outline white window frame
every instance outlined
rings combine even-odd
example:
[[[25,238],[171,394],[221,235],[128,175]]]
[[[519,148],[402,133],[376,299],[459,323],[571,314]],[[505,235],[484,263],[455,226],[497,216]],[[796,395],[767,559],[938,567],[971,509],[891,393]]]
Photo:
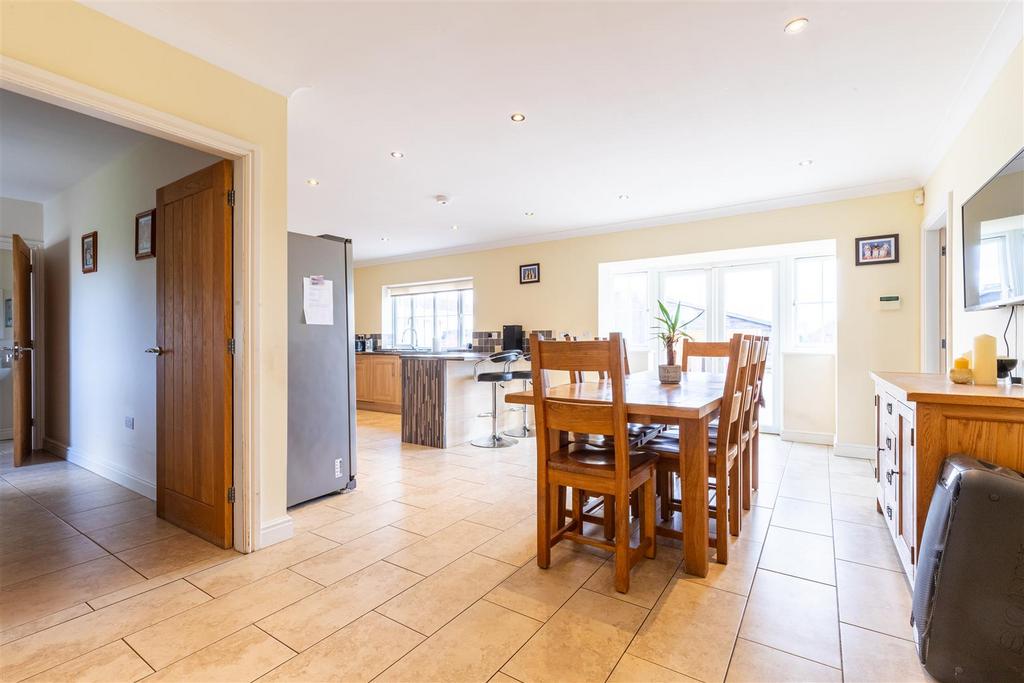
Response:
[[[787,315],[785,352],[799,354],[835,354],[836,350],[837,329],[833,331],[833,344],[799,344],[796,329],[796,308],[798,303],[802,304],[815,303],[822,305],[831,303],[835,308],[836,329],[838,325],[838,265],[833,254],[806,254],[787,258],[784,280],[786,287],[785,298],[781,299],[789,302],[788,306],[783,307]],[[832,258],[836,281],[833,301],[797,301],[796,282],[796,264],[797,260],[823,259]]]
[[[381,316],[382,344],[385,348],[402,346],[402,333],[409,328],[402,328],[397,318],[396,300],[405,297],[432,295],[432,305],[431,316],[434,335],[437,331],[437,294],[455,291],[459,292],[457,313],[458,327],[457,338],[461,341],[467,338],[472,344],[473,324],[466,329],[467,317],[475,322],[475,311],[471,310],[466,313],[463,291],[473,291],[474,309],[476,299],[473,278],[456,278],[447,280],[418,283],[409,283],[386,285],[382,287],[381,308]],[[431,350],[433,339],[424,340],[418,339],[414,350]],[[465,350],[464,346],[445,348],[444,350]],[[400,290],[396,295],[392,290]]]

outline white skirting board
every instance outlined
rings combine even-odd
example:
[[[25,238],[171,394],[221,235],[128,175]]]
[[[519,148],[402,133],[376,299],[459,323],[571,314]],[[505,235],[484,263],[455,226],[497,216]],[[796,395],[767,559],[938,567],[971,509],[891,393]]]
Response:
[[[152,500],[156,500],[156,490],[155,483],[147,481],[123,470],[115,465],[93,457],[48,438],[43,441],[44,449],[48,452],[64,459],[133,491]]]
[[[834,454],[838,456],[859,458],[869,460],[874,460],[876,456],[876,449],[870,445],[837,443],[834,448]]]
[[[0,430],[0,440],[9,440],[13,439],[13,428],[4,428]]]
[[[293,521],[291,517],[287,515],[283,515],[267,522],[261,525],[260,536],[257,549],[263,548],[289,539],[294,536],[294,530]]]
[[[830,446],[834,444],[834,434],[830,433],[804,432],[784,430],[780,432],[780,438],[785,441],[826,445]]]

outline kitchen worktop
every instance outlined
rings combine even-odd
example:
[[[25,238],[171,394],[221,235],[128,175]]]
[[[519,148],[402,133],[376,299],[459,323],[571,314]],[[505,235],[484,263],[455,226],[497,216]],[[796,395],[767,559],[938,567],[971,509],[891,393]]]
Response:
[[[490,354],[481,352],[461,351],[438,352],[388,349],[375,351],[365,352],[356,352],[356,355],[398,356],[402,358],[409,358],[432,359],[451,361],[476,361],[486,359]]]

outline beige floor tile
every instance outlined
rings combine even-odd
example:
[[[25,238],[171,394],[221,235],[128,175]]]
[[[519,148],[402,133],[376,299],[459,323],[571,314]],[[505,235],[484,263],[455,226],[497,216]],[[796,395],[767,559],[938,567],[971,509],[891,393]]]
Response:
[[[88,604],[80,603],[63,610],[0,632],[0,645],[22,638],[91,612],[92,610]]]
[[[113,557],[108,555],[6,587],[0,595],[0,629],[4,630],[54,613],[95,597],[144,580],[140,575]]]
[[[887,528],[864,525],[836,520],[834,526],[836,558],[896,571],[903,570],[890,537]]]
[[[697,680],[627,653],[624,654],[608,679],[608,683],[688,683],[695,682]]]
[[[838,493],[868,497],[875,495],[877,484],[873,476],[869,475],[857,475],[832,472],[830,476],[830,484],[832,493]]]
[[[309,504],[297,507],[289,508],[288,513],[292,519],[294,531],[296,535],[322,527],[348,517],[351,513],[334,508],[318,500],[316,504]]]
[[[431,635],[515,571],[514,566],[469,552],[376,609],[380,613],[427,636]]]
[[[389,562],[426,576],[434,572],[497,535],[496,530],[466,521],[460,521],[430,536],[387,557]]]
[[[65,518],[71,514],[136,499],[143,498],[129,489],[119,487],[104,489],[68,496],[62,496],[42,504],[53,513]]]
[[[498,671],[489,679],[488,683],[518,683],[515,679],[500,671]]]
[[[838,456],[832,456],[829,459],[830,475],[841,474],[869,477],[873,477],[873,469],[874,459]]]
[[[520,681],[590,681],[607,679],[647,614],[648,610],[582,588],[558,611],[501,670]]]
[[[759,569],[755,578],[740,632],[743,638],[836,668],[840,666],[838,623],[835,587]]]
[[[424,536],[429,536],[465,518],[475,514],[487,506],[483,503],[473,500],[458,498],[452,498],[444,504],[418,512],[392,523],[395,527]]]
[[[423,540],[421,536],[388,526],[386,526],[332,550],[294,565],[292,570],[325,586],[332,584],[368,566],[401,549]]]
[[[123,637],[209,601],[209,597],[187,582],[179,581],[158,588],[104,609],[92,612],[0,647],[0,680],[19,680],[64,663]]]
[[[375,680],[379,683],[393,682],[404,683],[414,681],[418,683],[487,681],[540,627],[541,623],[487,601],[478,601],[465,611],[406,655]]]
[[[835,574],[832,538],[779,527],[774,527],[769,530],[761,555],[759,566],[769,570],[831,585],[835,585]]]
[[[224,563],[189,576],[187,580],[212,596],[217,597],[295,564],[337,547],[336,543],[313,534],[307,533],[249,554],[243,555]]]
[[[832,535],[832,521],[830,508],[828,504],[818,503],[791,498],[779,497],[776,501],[771,522],[772,526],[782,527],[799,531],[830,536]]]
[[[833,519],[881,527],[885,527],[884,517],[877,510],[877,503],[874,497],[869,498],[836,493],[832,493],[832,513]]]
[[[0,540],[0,552],[5,556],[12,551],[27,545],[42,543],[79,535],[78,530],[40,507],[39,513],[20,515],[18,520],[13,519],[9,516],[0,515],[0,526],[4,528],[4,533]]]
[[[254,626],[249,626],[190,655],[159,671],[147,680],[152,683],[160,681],[201,681],[205,683],[231,683],[254,680],[293,657],[295,653],[290,649]]]
[[[423,641],[423,636],[375,612],[370,612],[285,663],[261,679],[261,683],[308,683],[312,681],[327,683],[367,683]]]
[[[259,621],[258,626],[296,651],[302,651],[306,649],[421,581],[422,577],[417,574],[384,562],[378,562]]]
[[[903,683],[932,682],[933,678],[925,672],[920,664],[914,643],[847,624],[841,624],[843,675],[845,683],[890,683],[896,681]]]
[[[27,679],[37,683],[108,683],[112,681],[136,681],[149,675],[153,670],[122,640],[117,640],[112,643]]]
[[[706,577],[699,577],[685,573],[681,567],[676,577],[692,582],[741,595],[748,595],[756,572],[763,545],[759,542],[742,537],[734,540],[730,539],[729,562],[725,565],[715,562],[709,563],[709,571]]]
[[[116,553],[176,535],[186,533],[183,529],[152,515],[118,525],[95,530],[87,533],[91,538],[111,553]]]
[[[837,577],[840,621],[909,640],[914,640],[914,630],[908,623],[912,607],[912,592],[904,573],[841,561],[837,561]]]
[[[352,492],[330,496],[323,499],[325,505],[353,514],[365,512],[409,493],[420,490],[418,487],[398,481],[394,481],[386,484],[369,486],[363,489],[358,488]]]
[[[778,492],[778,496],[793,498],[821,503],[828,503],[830,499],[829,478],[827,474],[827,469],[820,473],[811,474],[800,472],[791,472],[788,466]]]
[[[0,584],[4,587],[108,555],[107,551],[83,535],[77,534],[66,538],[47,540],[37,543],[23,544],[21,548],[8,551],[3,554],[0,566]]]
[[[781,481],[761,478],[759,482],[759,488],[751,493],[751,497],[752,505],[767,508],[773,508],[781,487]]]
[[[420,508],[393,501],[389,501],[365,511],[357,513],[333,523],[318,528],[314,533],[339,543],[346,543],[420,511]]]
[[[138,498],[119,503],[63,516],[66,522],[83,532],[88,532],[107,527],[125,523],[142,517],[155,516],[156,512],[155,501],[145,498]]]
[[[522,520],[477,548],[477,553],[517,566],[522,566],[537,555],[537,522],[535,517],[531,516]]]
[[[629,648],[628,653],[703,681],[718,682],[724,679],[736,634],[739,628],[745,600],[742,596],[687,581],[673,580],[649,616]]]
[[[843,677],[840,670],[743,639],[738,638],[729,668],[726,683],[763,683],[768,680],[774,683],[842,683]]]
[[[642,558],[631,570],[629,591],[623,595],[614,589],[614,560],[610,559],[595,573],[585,585],[587,589],[649,609],[653,608],[658,599],[676,572],[680,565],[682,555],[679,549],[660,546],[655,559]]]
[[[220,548],[192,534],[181,534],[118,553],[117,557],[147,578],[151,578],[177,570],[201,561],[222,558],[226,559],[238,555],[234,550]]]
[[[546,621],[602,566],[602,559],[588,553],[577,552],[563,544],[553,548],[549,569],[541,569],[533,562],[529,562],[487,594],[485,599],[540,621]]]
[[[154,668],[158,670],[221,639],[230,634],[311,594],[319,588],[317,584],[288,570],[279,572],[127,637],[126,642]]]
[[[233,556],[227,555],[201,561],[174,571],[131,585],[119,590],[91,599],[88,603],[92,608],[97,610],[151,590],[157,587],[165,585],[229,560]]]

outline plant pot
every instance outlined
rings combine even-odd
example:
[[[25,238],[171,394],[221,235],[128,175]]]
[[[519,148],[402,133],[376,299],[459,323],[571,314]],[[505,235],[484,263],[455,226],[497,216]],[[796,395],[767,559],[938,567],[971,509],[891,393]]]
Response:
[[[670,384],[678,384],[681,380],[681,366],[673,364],[671,365],[659,365],[658,367],[659,379],[661,383]]]

